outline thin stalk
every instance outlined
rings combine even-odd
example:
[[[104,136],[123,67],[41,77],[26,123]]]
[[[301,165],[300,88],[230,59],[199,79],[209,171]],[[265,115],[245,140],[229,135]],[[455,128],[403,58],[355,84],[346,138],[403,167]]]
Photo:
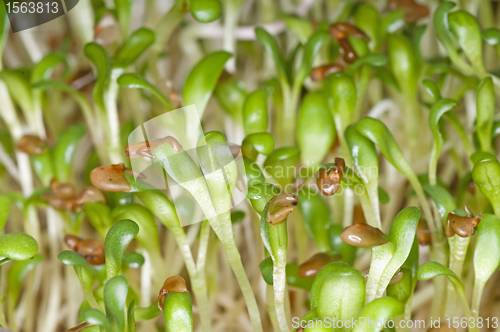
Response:
[[[274,300],[276,313],[280,329],[283,332],[289,331],[288,323],[287,321],[284,301],[286,286],[286,261],[284,262],[274,262],[273,267],[273,278]]]
[[[281,82],[283,102],[282,118],[280,123],[281,127],[281,132],[278,138],[278,146],[286,145],[291,146],[295,146],[296,110],[301,86],[296,84],[291,88],[287,83]]]
[[[224,13],[224,30],[223,45],[223,49],[234,55],[225,63],[225,68],[229,73],[234,73],[236,69],[236,51],[235,53],[236,42],[235,33],[238,21],[239,14],[240,10],[241,0],[226,0],[226,5]]]
[[[246,302],[252,325],[253,331],[262,332],[262,325],[260,317],[259,310],[251,285],[246,274],[233,236],[230,233],[230,236],[223,238],[219,237],[228,257],[230,265],[236,277]]]
[[[457,274],[457,276],[461,277],[464,262],[470,240],[470,238],[463,238],[456,235],[449,241],[450,247],[450,261],[449,266],[451,270]],[[445,317],[453,317],[457,312],[457,295],[451,283],[448,283],[447,290],[446,302],[445,311]]]
[[[355,107],[352,119],[356,121],[359,120],[366,90],[370,79],[372,66],[367,64],[362,66],[361,66],[359,78],[357,86],[357,98]]]
[[[108,143],[108,150],[110,162],[116,164],[123,162],[121,145],[120,140],[120,131],[117,104],[117,99],[119,87],[117,83],[118,77],[122,74],[123,70],[121,69],[112,69],[110,77],[110,82],[109,87],[105,94],[105,104],[106,110],[109,140]]]
[[[163,50],[174,30],[181,21],[185,13],[187,13],[189,9],[189,4],[188,0],[177,0],[168,12],[163,17],[157,25],[155,29],[156,35],[157,36],[155,42],[151,48],[149,59],[149,71],[156,82],[160,79],[158,67],[157,69],[158,57]]]
[[[5,297],[2,288],[2,273],[1,264],[0,266],[0,326],[5,327],[7,327],[4,309],[4,305]]]
[[[266,289],[266,306],[271,323],[273,327],[273,331],[279,331],[280,327],[276,313],[275,305],[274,300],[274,295],[273,286],[267,284]]]

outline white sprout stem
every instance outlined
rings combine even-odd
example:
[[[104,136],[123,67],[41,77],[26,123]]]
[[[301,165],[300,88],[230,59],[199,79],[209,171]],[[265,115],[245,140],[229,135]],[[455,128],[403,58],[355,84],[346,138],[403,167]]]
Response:
[[[271,323],[273,327],[273,331],[279,331],[280,327],[276,313],[275,304],[273,296],[274,296],[273,286],[269,285],[266,285],[266,306]]]
[[[285,297],[286,285],[286,258],[278,261],[274,261],[273,268],[273,280],[274,296],[275,308],[280,330],[280,331],[284,332],[288,332],[290,330],[288,324],[286,316],[285,305],[284,301]]]
[[[450,247],[450,261],[449,266],[452,271],[460,278],[462,274],[462,271],[465,258],[470,240],[470,237],[466,238],[458,237],[460,236],[456,235],[449,241]],[[447,288],[445,317],[452,317],[456,314],[457,310],[457,295],[451,283],[448,283]]]
[[[226,0],[224,27],[223,49],[233,55],[225,64],[225,69],[230,73],[234,73],[236,70],[236,58],[235,45],[236,47],[235,30],[238,22],[239,12],[241,1],[239,0]]]
[[[105,94],[105,105],[107,117],[109,136],[108,135],[109,141],[109,156],[111,163],[116,164],[123,162],[120,140],[120,131],[118,114],[117,105],[117,100],[119,85],[118,87],[117,81],[118,77],[122,74],[123,70],[121,69],[113,69],[111,72],[110,82],[109,87]]]
[[[3,147],[4,146],[0,144],[0,162],[5,168],[9,174],[16,182],[20,183],[20,179],[18,170],[16,165],[14,162],[7,153]]]
[[[150,256],[147,250],[143,249],[145,250],[141,250],[141,254],[145,257],[145,261],[141,269],[141,282],[140,286],[141,298],[141,306],[148,306],[150,302],[150,295],[152,291],[151,282],[152,284],[152,266]]]

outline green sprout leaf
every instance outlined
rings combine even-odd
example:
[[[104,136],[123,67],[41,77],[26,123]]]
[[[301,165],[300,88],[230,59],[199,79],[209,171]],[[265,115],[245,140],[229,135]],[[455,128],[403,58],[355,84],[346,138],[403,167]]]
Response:
[[[107,319],[108,317],[111,327],[111,331],[122,331],[124,332],[127,325],[127,320],[125,315],[127,306],[126,302],[128,290],[128,280],[123,276],[115,276],[107,281],[104,287],[104,300]]]
[[[70,177],[73,164],[73,161],[76,150],[78,144],[85,134],[85,127],[82,125],[74,125],[63,132],[57,141],[56,145],[53,152],[54,166],[55,175],[58,182],[63,183],[68,182]]]
[[[482,39],[487,43],[492,46],[499,45],[500,43],[500,29],[494,28],[488,28],[490,29],[483,30],[482,33]]]
[[[114,0],[115,7],[117,19],[120,24],[120,28],[122,39],[126,38],[128,34],[130,25],[132,10],[132,6],[133,2],[130,0]]]
[[[346,263],[342,262],[332,262],[322,268],[315,278],[311,291],[311,309],[316,309],[318,317],[321,321],[327,318],[344,321],[350,320],[357,317],[364,304],[365,288],[365,279],[361,272],[351,267]]]
[[[42,80],[48,79],[52,72],[57,65],[62,63],[66,65],[66,60],[61,54],[57,53],[49,53],[39,62],[35,65],[31,74],[31,82],[36,83]]]
[[[391,318],[395,316],[403,314],[404,310],[403,304],[399,301],[391,297],[382,297],[374,300],[367,304],[360,312],[359,317],[363,317],[366,318],[366,321],[371,321],[386,322]],[[377,328],[377,324],[366,324],[361,323],[359,327],[355,327],[352,332],[378,332],[382,330],[383,326]]]
[[[4,228],[8,218],[12,201],[11,200],[8,196],[4,195],[0,195],[0,233],[2,232]]]
[[[170,332],[193,332],[193,317],[191,297],[189,292],[185,292],[181,293],[177,292],[168,292],[165,297],[163,307],[163,316],[166,330]]]
[[[242,114],[245,100],[246,100],[248,93],[243,82],[239,79],[235,77],[231,77],[226,79],[220,79],[216,87],[214,92],[217,99],[224,111],[233,117],[238,123],[242,121]]]
[[[261,89],[257,89],[246,97],[245,101],[243,105],[243,124],[246,135],[262,132],[266,132],[268,127],[268,119],[267,98],[267,94],[265,90]]]
[[[242,143],[241,149],[243,156],[253,161],[255,161],[259,153],[266,156],[270,155],[274,148],[275,143],[274,138],[272,135],[266,132],[261,132],[255,133],[246,136]]]
[[[329,34],[323,31],[318,31],[311,36],[308,40],[304,47],[304,52],[301,66],[298,70],[294,82],[294,86],[301,86],[304,81],[310,73],[315,59],[321,48],[324,44],[329,38]]]
[[[109,330],[111,329],[110,321],[102,311],[92,308],[91,308],[82,312],[82,318],[88,323],[94,325],[101,326]]]
[[[474,289],[472,303],[472,312],[477,319],[479,312],[479,307],[484,287],[486,283],[493,273],[498,267],[500,263],[500,218],[494,215],[488,214],[484,214],[480,222],[477,227],[477,243],[474,252],[474,270],[475,274],[474,283]]]
[[[296,35],[298,39],[301,44],[305,44],[310,37],[314,33],[314,29],[311,22],[307,19],[301,18],[294,15],[286,14],[281,14],[279,17],[285,24],[288,29],[294,34]]]
[[[472,177],[474,182],[482,193],[486,196],[492,205],[496,215],[500,217],[500,193],[497,189],[500,185],[500,164],[494,156],[488,153],[476,153],[470,158],[474,161],[474,166],[472,170]],[[476,157],[478,160],[474,160]]]
[[[326,105],[323,96],[322,92],[312,92],[305,95],[302,103],[298,119],[297,134],[297,139],[301,154],[301,164],[307,167],[314,167],[320,164],[328,152],[334,140],[336,133],[335,125]]]
[[[113,60],[113,68],[126,68],[136,61],[155,41],[155,35],[154,31],[146,28],[140,28],[132,33],[127,39],[124,44],[117,52]]]
[[[29,259],[33,257],[38,251],[38,244],[36,240],[31,236],[23,233],[9,233],[0,236],[0,257],[3,257],[0,261],[0,265],[1,265],[11,260],[17,261],[21,261]]]
[[[298,148],[292,147],[285,147],[274,150],[266,159],[264,163],[265,171],[275,178],[281,186],[282,188],[286,188],[286,186],[293,182],[294,174],[290,170],[296,165],[299,160],[300,156],[300,152]]]
[[[202,115],[213,91],[216,87],[217,81],[222,71],[227,60],[231,57],[230,53],[219,51],[206,56],[193,68],[186,80],[184,87],[183,96],[184,104],[189,105],[193,104],[197,107],[197,112]]]
[[[407,207],[399,212],[394,219],[389,230],[387,237],[390,241],[386,244],[372,248],[372,259],[370,271],[367,283],[366,302],[370,302],[374,299],[382,296],[390,281],[397,271],[407,259],[412,247],[416,233],[416,229],[420,218],[420,210],[415,207]]]
[[[309,236],[316,244],[320,252],[326,252],[332,250],[329,239],[329,230],[332,224],[330,211],[325,201],[321,197],[320,195],[311,191],[301,190],[298,193],[300,203],[298,207],[303,219],[304,224]]]
[[[138,88],[143,89],[148,91],[158,99],[164,106],[168,110],[174,110],[171,104],[169,101],[157,88],[142,77],[140,75],[132,73],[125,73],[120,76],[117,81],[120,86],[128,88]]]
[[[267,31],[260,27],[256,27],[255,32],[257,38],[264,46],[266,50],[271,56],[274,62],[277,74],[282,84],[290,85],[291,80],[289,77],[287,69],[286,70],[285,60],[282,54],[276,41]]]
[[[62,263],[69,266],[73,266],[81,285],[85,295],[86,299],[92,308],[96,309],[100,309],[96,301],[92,292],[92,285],[94,280],[92,271],[88,262],[81,256],[73,251],[67,250],[59,253],[58,258]]]
[[[135,252],[128,252],[124,254],[122,259],[122,263],[124,266],[128,266],[130,268],[137,269],[141,267],[144,264],[145,260],[144,256],[139,253]]]
[[[94,42],[86,44],[84,48],[84,53],[87,58],[91,61],[95,68],[96,74],[96,81],[93,92],[94,99],[100,109],[105,110],[104,98],[104,94],[110,73],[110,60],[108,55],[104,48],[100,45]]]
[[[105,239],[105,255],[106,275],[107,281],[118,275],[121,269],[122,263],[122,259],[124,251],[130,242],[136,237],[139,232],[139,226],[131,220],[126,219],[116,222],[109,230]]]
[[[432,106],[429,117],[429,125],[434,137],[429,164],[429,182],[433,185],[437,183],[436,177],[437,167],[438,160],[441,152],[443,142],[443,138],[439,126],[439,122],[441,118],[446,112],[450,112],[455,107],[459,104],[456,101],[448,99],[441,99]]]
[[[222,10],[222,6],[220,0],[190,0],[190,11],[192,15],[198,22],[205,23],[213,22],[221,16]]]
[[[495,110],[495,93],[492,79],[489,77],[483,79],[478,86],[476,94],[476,107],[477,111],[476,124],[478,138],[481,146],[481,150],[485,152],[492,152],[492,132]]]
[[[371,226],[381,228],[381,223],[379,209],[379,202],[378,193],[379,189],[378,184],[378,178],[379,166],[377,153],[375,149],[375,145],[358,131],[355,124],[351,124],[347,128],[344,135],[352,157],[353,162],[359,176],[363,181],[371,204],[375,215],[367,217],[367,221]]]
[[[482,51],[482,45],[481,30],[477,21],[476,18],[466,11],[459,10],[448,15],[448,21],[450,30],[457,39],[458,43],[469,60],[473,68],[478,71],[479,76],[484,75],[485,71],[483,66]]]

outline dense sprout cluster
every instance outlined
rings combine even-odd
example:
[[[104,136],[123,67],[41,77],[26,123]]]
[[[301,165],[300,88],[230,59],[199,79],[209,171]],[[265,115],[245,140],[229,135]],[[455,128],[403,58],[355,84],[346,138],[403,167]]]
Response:
[[[497,1],[379,0],[277,1],[205,0],[132,1],[82,0],[67,14],[27,31],[11,32],[6,6],[0,5],[0,284],[0,327],[14,331],[33,332],[67,331],[106,332],[274,331],[285,332],[499,331],[500,199],[500,166],[497,139],[500,129],[496,102],[500,94],[500,8]]]

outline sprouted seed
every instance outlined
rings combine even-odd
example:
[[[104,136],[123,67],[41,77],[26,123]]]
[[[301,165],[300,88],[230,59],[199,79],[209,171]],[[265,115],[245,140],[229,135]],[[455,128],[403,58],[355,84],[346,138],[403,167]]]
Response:
[[[131,187],[124,174],[124,172],[134,175],[133,171],[125,167],[124,164],[116,164],[108,166],[100,166],[94,169],[90,174],[90,180],[95,187],[99,189],[104,191],[119,192],[130,192],[132,188]]]
[[[347,227],[342,231],[341,237],[344,242],[350,245],[357,247],[370,247],[379,246],[384,244],[388,242],[386,235],[379,229],[366,224],[359,223],[354,225]]]
[[[470,237],[474,232],[474,228],[478,225],[481,219],[481,216],[473,217],[469,216],[465,217],[457,215],[452,212],[450,212],[447,217],[445,229],[446,235],[447,237],[451,237],[456,234],[457,235],[464,238]]]
[[[426,17],[430,14],[429,8],[425,5],[419,3],[414,0],[389,0],[387,6],[387,10],[396,10],[398,9],[403,11],[404,15],[404,19],[405,23],[413,23],[418,21]]]
[[[159,309],[163,311],[163,306],[165,298],[166,295],[170,292],[180,293],[184,293],[188,291],[187,288],[185,281],[182,277],[177,275],[178,276],[173,276],[166,279],[162,287],[159,292],[158,299],[158,305]]]
[[[298,197],[292,194],[282,193],[272,198],[269,202],[269,207],[267,211],[266,220],[269,224],[273,225],[277,225],[283,222],[287,217],[299,203]]]
[[[334,195],[339,190],[345,166],[345,161],[341,158],[335,158],[336,165],[328,168],[320,168],[317,174],[316,182],[317,186],[323,194],[323,195],[328,196]]]
[[[46,143],[38,136],[29,134],[30,135],[25,135],[20,138],[16,145],[17,150],[28,155],[33,156],[39,155],[46,151],[47,149]]]
[[[329,74],[343,71],[344,67],[340,64],[326,64],[313,68],[310,75],[311,79],[316,82],[320,82],[324,80]]]
[[[299,266],[298,271],[298,275],[303,278],[311,278],[315,277],[324,266],[331,262],[342,259],[340,255],[332,256],[326,253],[317,253],[311,257],[306,261]]]
[[[67,245],[69,246],[71,250],[75,251],[83,257],[89,264],[94,265],[101,265],[105,263],[104,244],[97,240],[92,239],[88,239],[82,240],[82,239],[72,235],[66,235],[64,239]]]

